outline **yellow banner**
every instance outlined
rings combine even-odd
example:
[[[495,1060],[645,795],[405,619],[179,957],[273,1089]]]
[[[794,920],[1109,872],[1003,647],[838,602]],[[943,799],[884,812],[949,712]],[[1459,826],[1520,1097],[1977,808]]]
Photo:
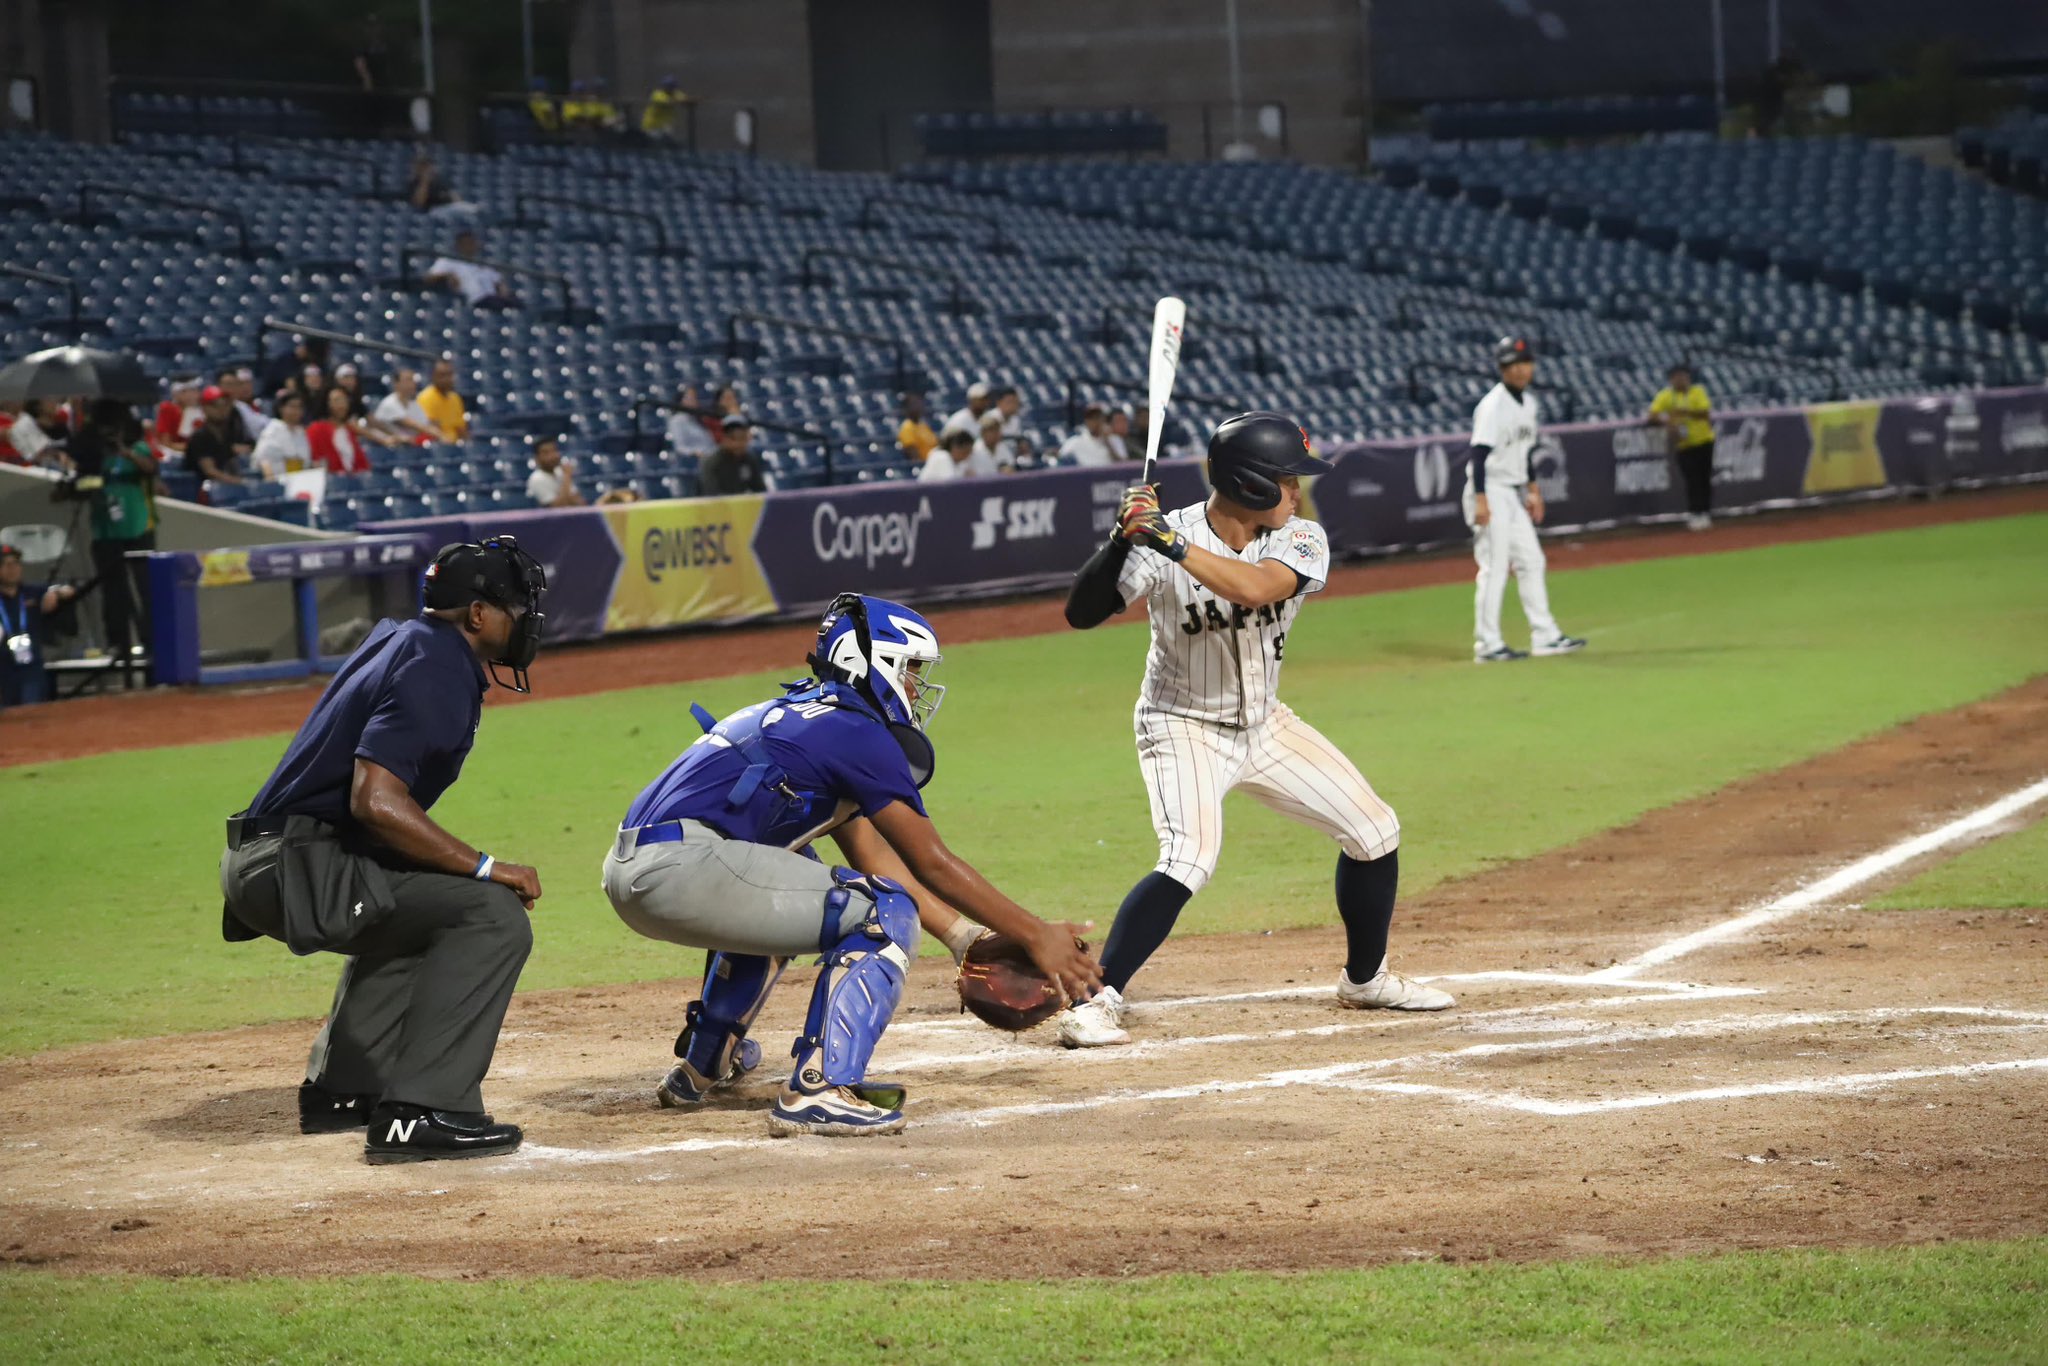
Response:
[[[624,560],[607,609],[607,632],[631,631],[768,614],[775,610],[775,600],[750,548],[763,503],[761,496],[658,501],[613,506],[604,510]]]
[[[1873,403],[1845,403],[1820,405],[1808,411],[1812,442],[1804,483],[1805,494],[1838,492],[1877,487],[1885,483],[1883,463],[1876,437],[1881,405]]]
[[[251,583],[253,579],[248,551],[228,549],[206,552],[201,556],[200,587],[212,587]]]

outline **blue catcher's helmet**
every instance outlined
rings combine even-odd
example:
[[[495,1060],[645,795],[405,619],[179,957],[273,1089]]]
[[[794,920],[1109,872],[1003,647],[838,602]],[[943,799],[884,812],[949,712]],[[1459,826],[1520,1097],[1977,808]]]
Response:
[[[839,681],[855,688],[880,710],[886,720],[924,730],[937,712],[946,689],[930,680],[941,657],[934,629],[922,615],[900,603],[848,592],[833,600],[820,624],[815,650],[807,659],[821,680]]]

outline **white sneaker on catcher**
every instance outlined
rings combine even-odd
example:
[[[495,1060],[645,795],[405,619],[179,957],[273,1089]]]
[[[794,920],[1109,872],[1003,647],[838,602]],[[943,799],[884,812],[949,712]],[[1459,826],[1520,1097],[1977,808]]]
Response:
[[[774,1135],[811,1134],[830,1137],[866,1136],[896,1133],[908,1123],[900,1108],[904,1102],[903,1088],[885,1084],[859,1084],[840,1086],[825,1086],[813,1091],[786,1084],[769,1116],[769,1128]]]
[[[1346,971],[1341,970],[1336,994],[1339,1006],[1355,1009],[1385,1008],[1412,1011],[1436,1011],[1455,1006],[1455,998],[1445,992],[1405,977],[1390,970],[1384,957],[1377,973],[1363,984],[1351,982]]]
[[[1131,1037],[1120,1025],[1127,1005],[1116,988],[1104,986],[1091,1000],[1068,1008],[1055,1017],[1059,1042],[1067,1048],[1086,1048],[1127,1044]]]

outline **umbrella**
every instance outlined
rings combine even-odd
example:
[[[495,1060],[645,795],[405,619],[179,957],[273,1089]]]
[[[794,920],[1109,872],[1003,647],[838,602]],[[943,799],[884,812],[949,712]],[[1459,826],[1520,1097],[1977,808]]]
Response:
[[[17,402],[32,399],[73,397],[110,398],[139,403],[155,400],[159,389],[133,356],[80,346],[68,346],[36,352],[0,370],[0,402]]]

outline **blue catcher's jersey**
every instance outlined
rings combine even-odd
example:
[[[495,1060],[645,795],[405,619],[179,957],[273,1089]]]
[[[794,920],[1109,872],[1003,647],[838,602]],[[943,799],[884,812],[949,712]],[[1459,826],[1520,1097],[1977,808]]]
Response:
[[[917,782],[906,755],[886,723],[848,687],[828,684],[809,686],[734,713],[712,727],[636,798],[623,822],[627,828],[682,818],[707,824],[733,839],[797,850],[855,815],[870,816],[900,800],[923,815]]]

